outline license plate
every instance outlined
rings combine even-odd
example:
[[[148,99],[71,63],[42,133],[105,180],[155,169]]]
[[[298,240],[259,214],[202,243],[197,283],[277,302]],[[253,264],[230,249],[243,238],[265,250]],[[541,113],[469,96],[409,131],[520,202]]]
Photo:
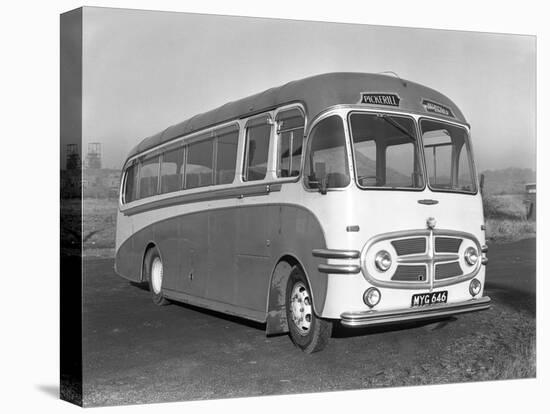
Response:
[[[413,294],[411,301],[411,307],[420,307],[435,304],[446,303],[447,301],[448,291],[438,291],[436,292],[427,293],[419,294]]]

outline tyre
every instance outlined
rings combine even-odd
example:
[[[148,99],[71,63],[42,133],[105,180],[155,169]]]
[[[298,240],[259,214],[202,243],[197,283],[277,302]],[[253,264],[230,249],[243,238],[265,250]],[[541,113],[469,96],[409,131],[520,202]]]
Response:
[[[296,267],[292,271],[289,277],[286,290],[286,313],[288,324],[290,337],[294,344],[305,352],[310,353],[316,352],[322,350],[328,343],[332,330],[332,322],[319,318],[314,314],[312,297],[310,288],[306,278],[302,270]]]
[[[162,294],[163,270],[163,264],[159,253],[156,247],[151,247],[146,253],[144,263],[144,269],[146,277],[152,297],[153,302],[157,305],[162,306],[166,305],[170,303]]]

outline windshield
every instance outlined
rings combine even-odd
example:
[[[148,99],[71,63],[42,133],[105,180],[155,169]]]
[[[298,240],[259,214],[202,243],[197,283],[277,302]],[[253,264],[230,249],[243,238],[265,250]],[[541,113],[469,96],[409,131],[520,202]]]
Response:
[[[420,124],[429,185],[431,189],[436,190],[472,193],[476,192],[475,177],[467,131],[464,128],[438,121],[423,119]]]
[[[353,113],[349,116],[354,153],[357,183],[361,188],[371,187],[403,189],[424,189],[424,183],[416,134],[414,120],[408,117],[384,114]]]

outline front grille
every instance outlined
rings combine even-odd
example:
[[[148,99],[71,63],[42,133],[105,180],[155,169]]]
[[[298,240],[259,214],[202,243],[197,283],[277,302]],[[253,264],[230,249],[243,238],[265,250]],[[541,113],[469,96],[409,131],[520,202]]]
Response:
[[[426,237],[419,237],[417,238],[412,238],[396,240],[391,242],[396,251],[399,256],[413,254],[420,254],[425,252],[426,248]]]
[[[435,251],[439,253],[439,252],[458,253],[460,246],[463,240],[459,238],[443,237],[435,237]]]
[[[464,232],[441,229],[416,230],[398,231],[379,235],[372,238],[368,241],[361,255],[361,261],[363,273],[366,279],[374,285],[388,287],[395,287],[411,289],[446,286],[468,280],[475,276],[481,267],[480,262],[475,266],[467,266],[464,262],[464,257],[459,253],[467,246],[475,246],[479,249],[479,244],[474,235]],[[382,272],[375,266],[376,253],[386,249],[394,256],[391,260],[395,263],[392,267],[395,271]]]
[[[436,264],[435,269],[435,279],[440,280],[454,277],[462,275],[462,270],[458,262],[453,262],[447,263]]]
[[[399,265],[391,279],[393,281],[423,282],[426,281],[426,267],[423,265]]]

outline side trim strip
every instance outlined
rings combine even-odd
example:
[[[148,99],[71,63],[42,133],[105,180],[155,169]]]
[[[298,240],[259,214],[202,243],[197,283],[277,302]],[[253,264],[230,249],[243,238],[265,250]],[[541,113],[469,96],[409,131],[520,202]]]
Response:
[[[135,214],[157,209],[176,205],[187,204],[197,202],[231,198],[241,198],[253,196],[258,196],[269,195],[270,192],[276,192],[281,191],[282,183],[261,183],[263,184],[242,186],[230,188],[216,189],[208,188],[207,191],[189,194],[182,194],[138,205],[138,206],[121,209],[122,214],[129,216]]]
[[[323,264],[318,265],[318,270],[323,273],[344,274],[356,274],[360,272],[360,266],[356,265],[337,265]]]
[[[341,314],[341,323],[346,326],[351,327],[382,325],[401,322],[434,318],[462,313],[484,310],[489,308],[491,299],[487,296],[477,299],[473,299],[463,302],[452,304],[431,305],[423,308],[411,308],[403,310],[381,311],[349,312],[345,312]]]
[[[169,289],[163,288],[163,292],[166,298],[172,299],[178,301],[212,310],[219,312],[236,316],[262,323],[266,322],[266,313],[264,312],[246,308],[226,303],[195,296]]]
[[[348,250],[326,249],[313,249],[312,252],[313,256],[318,257],[324,258],[345,259],[355,259],[360,257],[360,252],[355,250]]]

